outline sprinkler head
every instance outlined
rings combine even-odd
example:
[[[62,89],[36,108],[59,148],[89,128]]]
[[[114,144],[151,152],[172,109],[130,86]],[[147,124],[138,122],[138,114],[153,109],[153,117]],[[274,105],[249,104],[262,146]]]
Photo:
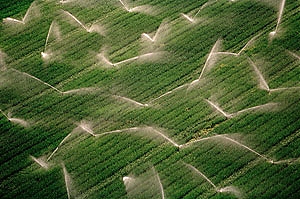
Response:
[[[43,59],[49,59],[50,57],[51,56],[47,53],[43,52],[41,52],[41,55]]]
[[[269,33],[269,36],[272,37],[276,34],[276,31],[273,31]]]

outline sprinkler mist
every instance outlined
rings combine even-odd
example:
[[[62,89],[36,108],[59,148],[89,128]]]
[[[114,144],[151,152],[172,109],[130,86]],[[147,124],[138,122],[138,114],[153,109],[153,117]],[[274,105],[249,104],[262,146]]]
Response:
[[[278,104],[276,103],[267,103],[265,104],[252,107],[241,110],[234,113],[226,113],[224,110],[214,103],[206,99],[205,101],[213,107],[216,111],[220,113],[228,119],[235,117],[243,113],[258,110],[272,110],[278,107]]]
[[[30,155],[30,158],[41,167],[45,169],[48,169],[49,167],[48,163],[46,162],[41,158],[35,158],[35,157]]]
[[[284,9],[286,0],[282,0],[280,5],[279,12],[279,13],[276,26],[275,30],[269,33],[270,38],[272,39],[272,36],[273,38],[276,34],[278,30],[280,23],[281,22]]]
[[[74,15],[67,11],[62,11],[78,24],[87,32],[90,33],[95,32],[101,35],[104,35],[104,31],[102,27],[98,25],[94,24],[93,24],[89,27],[88,27],[82,23],[79,19],[74,16]]]
[[[149,34],[145,33],[142,33],[141,36],[146,39],[152,43],[158,42],[158,41],[162,39],[160,38],[164,36],[162,35],[165,35],[167,31],[167,24],[164,22],[162,22],[156,31],[155,35],[152,38]]]
[[[96,136],[91,128],[91,125],[84,121],[80,121],[82,122],[78,125],[78,128],[82,129],[83,131],[89,134],[94,137],[96,137]]]
[[[242,194],[241,193],[237,188],[233,186],[229,186],[221,188],[218,188],[206,175],[190,164],[188,164],[184,162],[183,162],[186,167],[187,167],[194,172],[203,178],[213,187],[216,192],[225,193],[231,193],[235,195],[236,197],[240,198]]]
[[[195,23],[196,21],[196,19],[195,19],[200,12],[206,7],[216,2],[218,0],[213,0],[209,1],[203,4],[197,12],[193,17],[189,17],[187,14],[181,13],[182,16],[191,23]]]
[[[141,103],[129,98],[117,95],[113,95],[113,97],[114,97],[121,100],[125,101],[137,106],[143,107],[147,107],[150,105]]]
[[[29,123],[26,121],[22,119],[18,118],[13,118],[10,112],[9,114],[8,112],[7,116],[0,108],[0,113],[9,121],[13,123],[18,124],[24,127],[25,128],[29,127]]]
[[[6,63],[5,58],[6,60],[7,56],[0,48],[0,71],[3,71],[7,69]]]
[[[66,189],[67,193],[68,199],[71,199],[71,194],[72,196],[71,191],[71,178],[64,164],[62,163],[63,172],[65,184]]]
[[[215,53],[218,52],[219,46],[220,48],[221,40],[222,39],[218,39],[212,48],[210,52],[202,69],[200,74],[199,78],[195,80],[190,83],[188,89],[189,89],[195,85],[195,84],[199,83],[202,78],[205,72],[210,71],[216,61],[216,58]]]
[[[226,52],[217,52],[214,54],[219,55],[229,55],[236,56],[236,57],[241,55],[242,52],[246,50],[245,49],[255,41],[257,37],[258,37],[263,33],[260,33],[258,34],[249,40],[244,46],[238,53]]]
[[[119,0],[119,1],[126,11],[131,13],[132,12],[138,12],[148,14],[153,14],[154,12],[153,8],[150,6],[142,5],[144,6],[137,6],[132,8],[128,8],[130,7],[123,1],[125,0]]]
[[[126,63],[138,60],[151,61],[155,61],[155,60],[160,58],[163,54],[163,52],[157,52],[147,53],[137,56],[124,60],[119,62],[113,63],[107,59],[104,55],[104,52],[101,53],[96,56],[107,65],[110,66],[117,67]]]
[[[270,89],[268,84],[264,78],[261,72],[257,67],[253,61],[249,58],[248,59],[248,60],[250,64],[253,68],[257,77],[258,77],[259,83],[259,88],[263,90],[265,90],[270,93],[274,92],[278,92],[286,90],[296,90],[300,89],[300,87],[284,87],[280,88]]]
[[[55,149],[50,155],[47,159],[47,161],[51,161],[50,160],[58,150],[65,142],[70,136],[71,136],[72,132],[68,134],[59,144]]]
[[[22,19],[22,20],[17,19],[9,17],[3,19],[3,22],[10,23],[8,22],[19,24],[25,25],[28,21],[28,18],[30,14],[35,7],[35,2],[33,2],[27,10],[23,18]]]
[[[48,51],[47,50],[47,45],[48,45],[51,34],[56,38],[54,39],[60,40],[61,38],[61,34],[59,29],[56,23],[53,21],[50,26],[48,32],[45,43],[44,50],[42,53],[41,51],[41,55],[44,60],[48,60],[51,57],[52,53]]]
[[[155,169],[156,168],[152,167],[152,170],[159,185],[161,193],[161,198],[164,199],[165,199],[165,195],[163,186],[160,179],[159,175]]]

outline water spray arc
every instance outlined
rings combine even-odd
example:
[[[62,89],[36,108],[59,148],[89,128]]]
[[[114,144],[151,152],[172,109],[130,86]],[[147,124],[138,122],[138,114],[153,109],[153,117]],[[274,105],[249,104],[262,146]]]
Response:
[[[48,169],[49,168],[49,164],[40,158],[36,158],[36,157],[30,155],[30,158],[41,167],[45,169]]]
[[[199,78],[195,80],[190,83],[187,83],[179,86],[175,88],[170,91],[168,91],[165,93],[151,100],[149,103],[150,104],[168,95],[173,93],[173,92],[181,89],[182,88],[186,87],[189,89],[195,85],[195,84],[199,83],[202,78],[202,77],[206,71],[210,70],[213,64],[214,64],[214,59],[213,61],[216,52],[218,51],[221,41],[222,40],[218,39],[212,48],[201,71]]]
[[[274,36],[275,36],[278,31],[279,27],[282,17],[285,5],[286,0],[282,0],[281,3],[279,10],[279,13],[277,21],[276,27],[274,31],[270,32],[269,36],[272,38]]]
[[[247,112],[257,110],[262,110],[266,109],[277,108],[278,106],[278,104],[276,103],[267,103],[265,104],[252,107],[241,110],[234,113],[228,113],[224,111],[224,110],[214,103],[210,101],[207,99],[204,100],[213,107],[216,111],[220,113],[228,119],[235,117],[245,112]]]
[[[163,186],[160,178],[158,173],[157,172],[153,166],[152,169],[152,170],[159,185],[161,193],[161,198],[164,199],[165,199],[165,195]]]
[[[118,99],[121,99],[122,100],[130,103],[137,106],[144,107],[148,107],[149,105],[150,104],[145,104],[141,103],[129,98],[117,95],[114,95],[112,96]]]
[[[297,59],[300,60],[300,56],[295,53],[288,50],[287,51],[288,53]]]
[[[200,12],[206,7],[218,1],[216,0],[212,0],[210,1],[209,1],[203,4],[197,12],[193,17],[189,17],[187,14],[181,13],[182,16],[191,23],[195,23],[196,21],[196,19],[195,19]]]
[[[258,37],[263,33],[260,33],[258,34],[249,40],[242,48],[238,53],[226,52],[215,52],[216,55],[230,55],[235,56],[237,57],[241,55],[243,51],[245,51],[247,47],[253,43],[257,38]]]
[[[64,164],[62,163],[63,172],[65,184],[66,189],[67,193],[68,199],[71,199],[71,190],[70,192],[71,184],[71,179],[69,174]]]
[[[270,89],[269,86],[261,72],[253,61],[249,58],[248,57],[248,61],[253,68],[255,73],[257,76],[259,80],[259,85],[260,89],[265,90],[270,93],[275,92],[286,90],[291,90],[300,89],[300,87],[285,87],[273,89]]]
[[[3,22],[11,22],[20,24],[25,25],[28,20],[28,16],[31,11],[35,5],[34,1],[27,10],[23,18],[21,19],[23,20],[19,20],[14,18],[8,17],[3,19]]]
[[[48,45],[51,34],[53,33],[56,39],[60,40],[61,36],[60,31],[55,22],[56,21],[52,21],[52,22],[49,28],[45,43],[44,50],[41,54],[42,58],[46,60],[50,58],[52,54],[50,51],[49,53],[47,49],[47,45]]]
[[[203,178],[214,188],[216,192],[225,193],[231,193],[238,197],[241,197],[241,192],[236,188],[232,186],[222,187],[224,188],[218,188],[206,175],[190,164],[183,162],[184,165],[197,174]]]
[[[99,59],[103,61],[106,64],[110,66],[116,67],[120,65],[125,64],[125,63],[134,61],[145,58],[155,58],[155,56],[159,56],[163,53],[161,52],[146,53],[138,56],[136,56],[131,58],[115,63],[113,63],[110,61],[105,57],[103,51],[102,53],[98,54]],[[152,61],[154,60],[149,60]]]
[[[149,34],[145,33],[143,33],[140,35],[144,38],[145,38],[152,43],[158,42],[159,39],[158,38],[162,36],[163,32],[167,31],[166,30],[167,24],[164,22],[162,22],[156,31],[155,35],[152,38]]]
[[[49,156],[47,159],[47,161],[51,161],[50,160],[53,156],[64,143],[72,134],[72,132],[68,134],[59,144],[55,149]]]
[[[70,12],[63,10],[64,13],[68,16],[69,16],[87,32],[89,33],[96,32],[102,35],[104,35],[103,28],[98,25],[94,24],[93,24],[89,27],[88,27],[85,25],[77,18],[72,14]]]
[[[123,6],[126,11],[131,13],[132,12],[139,12],[147,14],[151,14],[153,12],[150,6],[137,6],[132,8],[128,8],[130,7],[122,0],[119,0],[120,4]]]
[[[46,82],[36,77],[25,72],[22,72],[16,69],[12,68],[9,69],[19,74],[26,76],[39,82],[45,85],[51,89],[57,92],[58,93],[63,95],[80,93],[84,92],[88,92],[101,91],[101,89],[94,87],[88,87],[76,89],[74,89],[67,91],[62,91],[53,86]]]
[[[29,127],[29,123],[28,122],[24,120],[19,118],[15,118],[11,117],[11,113],[5,114],[4,111],[3,112],[0,108],[0,113],[9,121],[13,123],[19,124],[20,125],[24,127],[24,128]]]

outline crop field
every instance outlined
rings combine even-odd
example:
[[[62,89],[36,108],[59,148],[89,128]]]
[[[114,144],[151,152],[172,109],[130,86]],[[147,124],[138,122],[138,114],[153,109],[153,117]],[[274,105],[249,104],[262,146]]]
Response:
[[[0,10],[0,195],[2,199],[47,198],[52,199],[135,198],[173,199],[190,198],[249,198],[300,199],[300,1],[296,0],[123,0],[15,0],[7,1],[1,0]]]

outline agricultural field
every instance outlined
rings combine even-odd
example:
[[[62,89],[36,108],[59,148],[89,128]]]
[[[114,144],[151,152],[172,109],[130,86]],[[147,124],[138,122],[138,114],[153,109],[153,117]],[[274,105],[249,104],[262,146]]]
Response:
[[[0,160],[0,195],[2,199],[35,198],[63,199],[84,198],[88,199],[151,198],[157,199],[202,198],[214,199],[249,198],[300,199],[300,10],[300,0],[130,0],[12,0],[8,1],[0,0]]]

